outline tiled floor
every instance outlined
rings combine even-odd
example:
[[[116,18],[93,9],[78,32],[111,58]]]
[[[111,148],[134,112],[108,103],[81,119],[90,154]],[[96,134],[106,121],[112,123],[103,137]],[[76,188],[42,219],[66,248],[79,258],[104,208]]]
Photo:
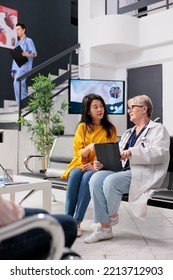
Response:
[[[73,247],[78,253],[80,253],[83,259],[94,259],[98,260],[103,259],[116,260],[137,260],[141,259],[145,260],[166,259],[173,259],[173,212],[170,210],[165,210],[152,207],[148,207],[148,216],[145,222],[139,220],[132,215],[129,210],[128,204],[123,202],[120,208],[119,214],[120,216],[120,221],[117,225],[113,227],[114,238],[110,240],[97,243],[93,244],[85,244],[83,240],[90,232],[90,226],[92,223],[92,206],[89,207],[86,218],[82,225],[83,231],[83,236],[77,239]]]
[[[83,233],[82,237],[78,238],[72,248],[81,255],[83,260],[139,260],[173,260],[173,211],[171,210],[152,207],[148,206],[148,214],[147,218],[144,222],[134,217],[129,208],[128,203],[122,202],[119,212],[120,220],[118,224],[113,227],[114,239],[93,244],[85,244],[83,239],[91,233],[90,226],[92,223],[92,202],[91,202],[87,211],[85,219],[82,224]],[[57,201],[52,203],[52,213],[64,213],[65,191],[53,190],[55,196]],[[28,198],[23,204],[23,206],[34,207],[41,207],[40,191]],[[22,196],[18,194],[17,200]]]

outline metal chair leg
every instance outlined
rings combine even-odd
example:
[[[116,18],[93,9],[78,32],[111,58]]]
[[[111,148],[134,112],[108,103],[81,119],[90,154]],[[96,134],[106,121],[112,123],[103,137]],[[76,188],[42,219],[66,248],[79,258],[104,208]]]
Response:
[[[20,200],[19,205],[21,205],[21,203],[25,200],[32,194],[38,190],[33,189],[35,190],[32,190],[25,196]]]
[[[35,189],[33,190],[32,190],[20,200],[19,205],[21,205],[23,201],[24,201],[31,195],[38,190]],[[53,202],[57,202],[55,195],[51,192],[51,196],[53,197]]]

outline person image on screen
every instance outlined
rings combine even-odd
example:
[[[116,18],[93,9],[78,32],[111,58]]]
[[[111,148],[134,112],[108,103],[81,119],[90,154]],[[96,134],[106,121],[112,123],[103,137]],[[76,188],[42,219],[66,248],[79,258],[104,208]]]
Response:
[[[91,227],[93,233],[83,241],[87,243],[93,243],[102,240],[110,239],[113,237],[112,228],[119,220],[118,210],[120,205],[123,193],[129,193],[129,202],[131,210],[135,216],[144,220],[147,213],[147,200],[154,190],[160,188],[166,175],[169,161],[169,153],[170,137],[165,127],[160,123],[153,122],[151,119],[153,108],[152,100],[146,95],[140,95],[135,97],[134,97],[128,101],[128,112],[130,119],[135,125],[134,127],[129,129],[123,134],[119,143],[121,158],[123,165],[122,171],[118,172],[114,172],[106,170],[100,170],[103,166],[100,162],[96,161],[94,163],[94,168],[100,171],[94,173],[89,182],[91,196],[94,206],[94,223]]]
[[[46,258],[48,254],[50,249],[51,239],[50,235],[43,230],[36,227],[35,229],[27,231],[26,232],[7,239],[0,242],[0,260],[29,260],[42,259]],[[42,209],[30,208],[24,208],[16,204],[11,201],[6,200],[0,195],[0,228],[13,223],[19,220],[24,219],[29,216],[35,215],[41,213],[45,214],[50,215],[48,212]],[[59,222],[63,229],[65,236],[65,246],[69,248],[72,246],[76,238],[77,228],[76,223],[72,217],[62,214],[52,214],[51,216],[55,218]]]
[[[16,102],[18,105],[19,103],[19,83],[17,80],[18,77],[26,73],[32,69],[33,62],[33,58],[37,57],[37,54],[36,49],[34,43],[32,39],[26,36],[26,28],[25,24],[21,23],[17,23],[16,26],[16,30],[18,38],[18,40],[15,46],[15,47],[19,46],[21,47],[23,51],[22,55],[28,58],[28,61],[20,67],[19,67],[15,61],[14,59],[12,63],[11,74],[12,78],[14,78],[13,84]],[[26,78],[24,78],[21,82],[21,100],[27,97],[28,93],[26,85]]]
[[[96,170],[95,169],[93,164],[96,157],[94,146],[95,143],[113,142],[117,142],[117,134],[115,126],[110,122],[108,116],[105,103],[103,99],[100,95],[94,94],[88,94],[83,98],[82,103],[82,112],[81,119],[78,125],[75,133],[73,145],[74,153],[74,157],[69,165],[67,169],[61,177],[68,180],[66,195],[66,214],[73,216],[77,223],[77,235],[78,237],[82,235],[81,224],[85,214],[87,208],[90,201],[90,196],[89,187],[88,183],[90,178]]]

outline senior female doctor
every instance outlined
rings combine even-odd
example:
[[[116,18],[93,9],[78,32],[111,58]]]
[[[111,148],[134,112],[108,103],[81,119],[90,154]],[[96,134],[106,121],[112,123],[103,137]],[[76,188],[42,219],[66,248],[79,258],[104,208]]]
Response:
[[[169,153],[170,137],[165,127],[160,123],[153,122],[150,118],[152,114],[153,108],[152,102],[148,96],[144,95],[140,95],[133,98],[128,101],[128,111],[130,119],[135,125],[134,127],[127,130],[123,135],[119,144],[121,157],[123,168],[121,172],[116,172],[105,170],[100,170],[104,165],[95,160],[95,168],[100,171],[95,173],[91,178],[89,183],[91,195],[94,206],[94,223],[91,227],[93,233],[83,241],[86,243],[93,243],[102,240],[110,239],[113,237],[112,228],[119,221],[118,211],[121,201],[123,193],[129,193],[129,199],[130,207],[135,216],[142,219],[145,219],[147,211],[147,200],[153,191],[160,188],[166,175],[169,162]]]

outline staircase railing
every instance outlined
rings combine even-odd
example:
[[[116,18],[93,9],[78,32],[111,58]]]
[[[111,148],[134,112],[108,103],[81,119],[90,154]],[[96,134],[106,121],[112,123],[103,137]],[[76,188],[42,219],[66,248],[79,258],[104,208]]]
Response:
[[[135,17],[140,17],[144,15],[147,15],[152,12],[158,10],[165,8],[163,9],[168,9],[173,5],[172,1],[168,0],[139,0],[133,3],[131,3],[128,1],[126,1],[130,3],[124,3],[123,2],[123,6],[121,0],[117,0],[116,2],[115,0],[115,6],[117,10],[117,14],[125,14],[131,12],[135,12]],[[105,14],[109,14],[108,13],[109,0],[105,0]],[[158,4],[158,6],[154,6],[153,8],[148,9],[148,6],[150,6],[154,4]]]
[[[72,74],[72,56],[73,52],[75,52],[80,46],[80,44],[77,44],[71,47],[66,50],[42,63],[35,67],[31,70],[24,74],[19,77],[18,77],[17,81],[19,82],[19,118],[20,120],[22,109],[25,108],[28,104],[28,102],[31,95],[35,93],[34,92],[30,95],[25,98],[26,99],[21,100],[21,84],[23,79],[26,78],[27,78],[40,70],[42,70],[63,58],[66,56],[68,56],[68,60],[67,65],[68,63],[68,68],[66,72],[62,74],[55,79],[54,80],[55,85],[56,83],[56,87],[57,87],[70,79]],[[66,85],[59,90],[57,88],[57,93],[56,90],[52,96],[52,99],[63,91],[67,89],[69,87]],[[28,111],[23,114],[25,116],[30,113],[32,112]],[[19,126],[19,131],[20,129],[20,124]]]
[[[145,8],[146,10],[147,11],[141,12],[137,12],[135,16],[140,16],[149,12],[164,8],[169,9],[169,5],[170,6],[173,4],[169,2],[171,1],[169,0],[141,0],[135,3],[129,4],[124,5],[126,6],[120,7],[120,0],[118,0],[117,3],[118,10],[118,14],[122,14],[134,11],[139,11]],[[158,7],[156,7],[150,10],[147,10],[147,7],[150,5],[154,5],[152,4],[159,4]],[[164,5],[163,3],[164,1]]]

